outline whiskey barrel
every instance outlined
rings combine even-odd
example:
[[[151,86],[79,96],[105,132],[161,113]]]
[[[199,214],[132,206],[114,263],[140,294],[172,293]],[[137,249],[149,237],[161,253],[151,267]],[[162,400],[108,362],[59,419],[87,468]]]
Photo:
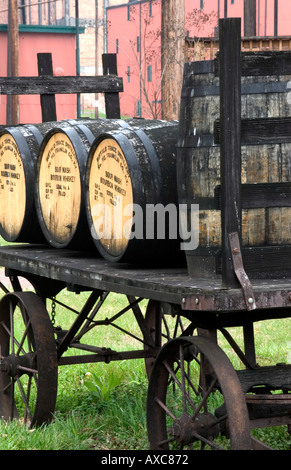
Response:
[[[185,64],[181,98],[181,104],[179,124],[179,136],[177,150],[177,175],[179,204],[185,204],[188,209],[187,221],[188,227],[194,227],[190,209],[192,204],[199,204],[199,243],[194,249],[185,250],[189,274],[194,277],[206,277],[219,275],[219,255],[221,247],[221,215],[217,197],[220,181],[220,147],[215,138],[215,124],[220,117],[219,80],[215,61],[204,61]],[[242,144],[242,170],[241,179],[243,184],[272,183],[290,182],[291,173],[291,149],[288,143],[280,143],[276,142],[256,142],[252,144]],[[271,76],[242,77],[242,93],[241,97],[242,119],[247,119],[288,117],[290,110],[287,98],[288,84],[290,76]],[[242,214],[242,242],[245,247],[291,244],[291,210],[287,207],[257,207],[255,208],[244,208]]]
[[[177,227],[178,214],[176,180],[176,145],[178,134],[178,122],[168,122],[157,120],[142,120],[131,126],[103,134],[93,142],[89,153],[86,176],[87,216],[94,242],[101,256],[111,262],[157,263],[163,262],[176,263],[181,257]]]
[[[91,120],[66,120],[62,121],[35,124],[30,124],[8,127],[2,126],[0,132],[0,234],[7,242],[45,243],[46,241],[39,223],[35,205],[34,189],[36,168],[36,163],[41,143],[44,137],[52,128],[57,127],[60,129],[70,127],[79,126],[84,133],[90,132],[88,128],[91,124]]]
[[[21,126],[2,128],[0,136],[0,234],[7,242],[20,242],[43,243],[45,240],[39,225],[36,213],[34,199],[34,188],[35,166],[38,152],[42,137],[47,128],[40,125],[24,125]]]
[[[40,226],[47,242],[55,248],[75,248],[79,250],[96,250],[87,223],[85,204],[85,171],[89,151],[94,139],[105,131],[129,125],[124,121],[118,119],[114,120],[106,119],[92,120],[71,120],[67,122],[71,125],[64,127],[54,127],[44,136],[39,153],[36,171],[36,210]]]

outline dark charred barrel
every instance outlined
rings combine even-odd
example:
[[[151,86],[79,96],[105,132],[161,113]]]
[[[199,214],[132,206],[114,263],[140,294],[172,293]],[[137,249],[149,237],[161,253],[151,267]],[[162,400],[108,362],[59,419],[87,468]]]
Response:
[[[219,274],[219,255],[221,247],[221,216],[219,204],[220,170],[220,148],[216,133],[217,129],[216,125],[220,115],[219,79],[216,73],[216,61],[205,61],[185,64],[179,124],[179,135],[177,153],[177,175],[179,203],[187,206],[187,227],[185,231],[191,232],[195,230],[199,232],[199,243],[193,248],[186,250],[186,257],[189,274],[194,277],[209,276]],[[290,182],[291,174],[291,149],[289,143],[267,142],[257,142],[246,144],[242,142],[242,184],[249,184]],[[287,94],[290,82],[290,76],[271,76],[242,77],[242,94],[241,98],[242,112],[242,119],[279,118],[290,116],[290,107],[288,103]],[[242,242],[245,247],[257,247],[287,244],[291,244],[291,207],[252,207],[248,208],[243,208],[242,217]],[[195,215],[191,209],[191,205],[199,205],[199,222],[195,223]]]
[[[36,175],[36,208],[39,224],[47,242],[55,248],[74,248],[80,250],[96,250],[88,226],[85,205],[85,172],[88,155],[92,142],[103,132],[129,125],[123,120],[97,119],[95,120],[69,120],[69,126],[54,127],[46,133],[42,141],[37,162]]]
[[[178,231],[178,214],[176,180],[176,145],[178,134],[178,122],[152,121],[142,120],[129,127],[106,133],[95,140],[89,153],[86,176],[87,214],[93,240],[101,256],[112,262],[157,263],[176,263],[184,257],[180,250]]]

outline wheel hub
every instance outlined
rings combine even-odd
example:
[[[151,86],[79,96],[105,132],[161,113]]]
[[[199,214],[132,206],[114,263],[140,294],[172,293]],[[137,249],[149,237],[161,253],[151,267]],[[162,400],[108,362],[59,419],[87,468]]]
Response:
[[[196,417],[188,415],[187,413],[182,414],[181,417],[175,419],[171,428],[170,433],[173,437],[183,445],[189,444],[199,439],[198,435],[199,436],[211,440],[217,437],[219,433],[219,427],[216,423],[217,419],[210,413],[206,412],[197,415]]]
[[[25,373],[29,373],[29,369],[36,368],[33,364],[33,359],[30,354],[19,356],[12,354],[3,359],[0,366],[0,370],[5,373],[12,378],[21,376]]]

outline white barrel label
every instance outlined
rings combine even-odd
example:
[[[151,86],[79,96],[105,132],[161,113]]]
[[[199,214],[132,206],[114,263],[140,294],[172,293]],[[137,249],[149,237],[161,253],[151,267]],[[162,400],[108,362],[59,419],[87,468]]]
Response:
[[[79,220],[81,201],[81,188],[79,167],[77,157],[71,141],[64,133],[56,132],[48,141],[42,153],[39,169],[38,190],[41,209],[44,222],[48,231],[56,242],[61,243],[65,243],[70,241],[75,231]]]
[[[131,179],[126,159],[118,143],[114,139],[106,138],[97,147],[92,159],[89,176],[89,196],[90,212],[93,224],[92,236],[98,239],[106,251],[114,256],[118,256],[124,252],[131,234],[133,213],[133,196]]]
[[[26,185],[23,164],[18,146],[14,138],[9,134],[4,133],[0,138],[0,222],[3,232],[3,236],[9,240],[18,236],[23,224],[25,214],[26,200]]]

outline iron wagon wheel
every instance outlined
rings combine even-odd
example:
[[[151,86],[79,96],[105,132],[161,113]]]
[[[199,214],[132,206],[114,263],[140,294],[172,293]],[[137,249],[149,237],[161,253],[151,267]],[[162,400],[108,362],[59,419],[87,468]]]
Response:
[[[154,364],[149,382],[147,404],[147,425],[149,442],[151,450],[198,449],[217,449],[224,448],[225,440],[222,436],[226,435],[229,439],[228,444],[232,450],[251,450],[251,439],[248,413],[244,395],[236,373],[225,353],[214,343],[203,337],[181,337],[172,340],[161,349]]]
[[[34,292],[20,292],[5,294],[0,303],[0,416],[6,420],[19,419],[31,426],[40,425],[51,421],[55,407],[57,392],[57,354],[52,325],[43,302]]]
[[[153,300],[149,300],[145,314],[145,322],[156,347],[161,347],[171,339],[188,334],[192,334],[195,327],[193,325],[189,326],[190,321],[178,314],[174,316],[169,315],[165,315],[162,311],[161,303]],[[145,358],[145,364],[147,376],[149,377],[151,372],[154,361],[153,357]],[[145,344],[145,350],[149,350],[149,346]],[[189,330],[189,333],[185,332]]]

